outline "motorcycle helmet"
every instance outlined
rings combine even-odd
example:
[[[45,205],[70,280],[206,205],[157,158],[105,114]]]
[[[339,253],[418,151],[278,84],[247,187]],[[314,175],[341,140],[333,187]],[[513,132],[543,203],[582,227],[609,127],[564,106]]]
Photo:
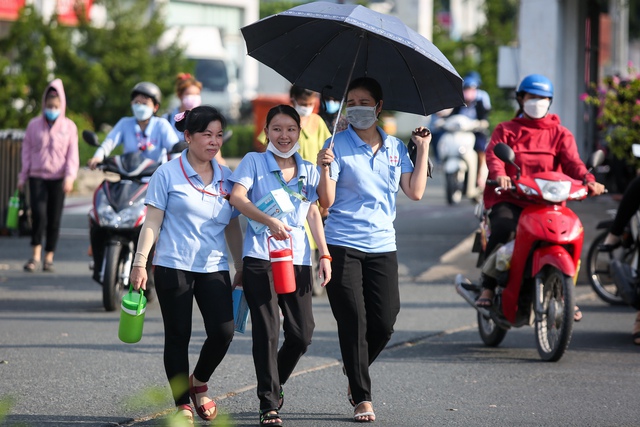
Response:
[[[472,88],[477,88],[480,86],[480,82],[478,78],[474,76],[470,75],[467,75],[463,80],[463,89]]]
[[[526,93],[551,98],[553,98],[554,90],[551,80],[544,76],[539,74],[532,74],[525,77],[520,83],[517,89],[517,95],[522,96]]]
[[[150,98],[153,100],[154,104],[159,105],[161,101],[161,92],[158,86],[153,83],[149,82],[141,82],[136,84],[133,88],[131,92],[131,97],[132,101],[136,95],[141,94]]]
[[[478,87],[481,86],[482,82],[482,80],[480,74],[476,71],[471,71],[465,75],[465,78],[471,78],[476,80],[477,82]]]

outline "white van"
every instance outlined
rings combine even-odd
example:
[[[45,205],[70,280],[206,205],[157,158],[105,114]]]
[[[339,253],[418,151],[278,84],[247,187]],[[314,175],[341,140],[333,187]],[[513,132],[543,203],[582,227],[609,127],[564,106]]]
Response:
[[[195,78],[203,84],[202,93],[202,103],[216,107],[228,118],[236,121],[240,116],[241,97],[238,85],[238,73],[237,68],[222,44],[219,30],[215,27],[199,26],[190,26],[188,27],[172,27],[165,32],[161,40],[161,44],[166,46],[179,37],[179,43],[188,59],[195,61]]]

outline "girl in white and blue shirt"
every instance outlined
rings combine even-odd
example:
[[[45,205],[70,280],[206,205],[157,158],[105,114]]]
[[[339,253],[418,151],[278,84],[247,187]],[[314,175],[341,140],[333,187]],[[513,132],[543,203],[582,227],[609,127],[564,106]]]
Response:
[[[260,402],[260,425],[283,425],[278,412],[284,401],[283,386],[310,343],[314,325],[311,303],[312,289],[311,250],[304,226],[307,220],[320,252],[320,273],[324,278],[322,287],[331,279],[331,259],[326,245],[320,212],[316,204],[319,175],[315,166],[301,158],[299,154],[300,117],[292,106],[278,105],[268,112],[264,131],[269,141],[265,153],[247,153],[230,179],[235,183],[231,195],[231,204],[247,217],[266,226],[257,234],[251,226],[247,227],[243,251],[243,270],[244,290],[250,311],[252,324],[253,354],[258,384],[257,391]],[[288,294],[276,294],[270,277],[271,271],[268,239],[271,235],[276,240],[291,239],[293,244],[293,260],[296,283],[296,291]],[[271,191],[285,189],[295,209],[279,220],[268,215],[256,207],[256,203]],[[285,340],[278,351],[280,322],[279,311],[285,316],[283,324]]]

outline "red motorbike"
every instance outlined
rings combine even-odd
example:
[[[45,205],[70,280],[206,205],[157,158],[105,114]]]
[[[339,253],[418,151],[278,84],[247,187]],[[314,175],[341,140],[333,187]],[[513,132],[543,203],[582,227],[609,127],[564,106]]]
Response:
[[[512,191],[520,198],[535,202],[523,209],[518,224],[509,268],[497,274],[498,285],[491,308],[477,307],[475,302],[481,291],[480,285],[470,281],[459,274],[455,280],[456,291],[477,311],[479,332],[484,343],[489,346],[499,346],[510,328],[534,324],[539,356],[546,361],[556,361],[561,358],[570,341],[574,319],[574,297],[573,290],[578,273],[584,235],[582,223],[575,213],[565,205],[567,200],[584,200],[588,195],[587,180],[577,181],[559,172],[542,172],[527,176],[521,176],[520,169],[514,162],[515,156],[513,150],[507,144],[497,144],[493,152],[501,160],[514,166],[517,171],[516,177],[512,177],[513,187],[507,189],[496,187],[495,192]],[[487,235],[487,215],[485,211],[480,215],[482,223],[475,250],[480,253],[479,265],[484,259]],[[589,171],[604,161],[604,154],[597,150],[586,163]],[[491,254],[486,254],[489,263]]]

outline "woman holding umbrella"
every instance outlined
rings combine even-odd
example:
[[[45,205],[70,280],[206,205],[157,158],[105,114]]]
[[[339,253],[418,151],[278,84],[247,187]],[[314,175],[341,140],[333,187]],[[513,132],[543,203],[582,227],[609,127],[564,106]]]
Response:
[[[376,123],[383,106],[382,89],[377,81],[367,76],[352,81],[347,90],[346,111],[349,129],[335,135],[333,147],[328,144],[318,155],[318,163],[321,167],[318,195],[321,206],[330,210],[325,225],[326,240],[333,259],[331,280],[326,287],[332,311],[337,322],[341,352],[344,362],[343,370],[349,378],[349,399],[354,408],[354,420],[360,422],[372,422],[376,419],[371,400],[371,383],[369,367],[389,342],[400,307],[398,280],[398,266],[393,222],[396,214],[396,197],[400,187],[411,200],[421,200],[426,186],[428,169],[428,153],[431,137],[428,129],[421,127],[414,130],[411,137],[417,147],[415,167],[411,162],[406,145],[400,140],[385,133]]]

